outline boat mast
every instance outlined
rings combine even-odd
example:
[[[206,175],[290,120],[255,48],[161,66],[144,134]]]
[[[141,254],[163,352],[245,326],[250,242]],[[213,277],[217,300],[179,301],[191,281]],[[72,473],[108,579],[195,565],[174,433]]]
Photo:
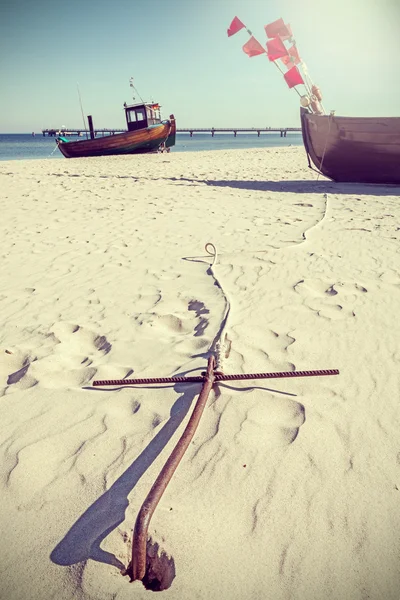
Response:
[[[140,95],[138,91],[135,87],[133,83],[133,77],[130,77],[129,83],[130,81],[130,86],[139,97],[143,104],[145,104],[144,100],[143,99]],[[135,100],[135,96],[132,96],[133,100]]]
[[[86,135],[86,139],[88,139],[87,131],[85,122],[83,108],[82,104],[80,91],[78,81],[77,84],[77,88],[80,105],[83,122],[83,127],[85,131]]]

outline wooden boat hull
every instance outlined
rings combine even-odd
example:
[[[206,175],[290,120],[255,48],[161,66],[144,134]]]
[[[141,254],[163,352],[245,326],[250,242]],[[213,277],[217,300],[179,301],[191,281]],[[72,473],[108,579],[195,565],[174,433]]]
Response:
[[[307,154],[315,166],[323,175],[337,182],[350,182],[384,184],[400,184],[400,118],[391,117],[386,118],[323,116],[310,113],[305,109],[301,107],[301,121],[303,140]]]
[[[139,130],[85,140],[71,141],[66,142],[58,138],[57,141],[59,149],[66,158],[89,157],[97,156],[131,154],[157,152],[161,145],[167,142],[168,138],[175,130],[175,118],[164,122]],[[172,142],[175,143],[175,136]]]
[[[170,115],[171,127],[168,137],[165,143],[165,148],[169,148],[175,145],[176,139],[176,121],[174,117],[174,115]]]

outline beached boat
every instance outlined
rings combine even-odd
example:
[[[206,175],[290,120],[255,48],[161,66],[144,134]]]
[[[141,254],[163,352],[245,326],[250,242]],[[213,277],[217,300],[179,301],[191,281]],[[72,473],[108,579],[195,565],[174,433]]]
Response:
[[[313,82],[306,66],[300,55],[291,27],[280,18],[264,27],[268,39],[266,45],[260,44],[241,20],[235,17],[227,31],[228,38],[244,28],[251,37],[242,49],[250,57],[267,54],[270,62],[274,63],[282,74],[289,88],[293,88],[300,97],[302,134],[310,168],[312,162],[318,171],[327,177],[338,182],[376,183],[377,184],[400,184],[400,117],[347,117],[335,116],[334,111],[327,115],[323,106],[321,90]],[[296,88],[303,84],[305,89],[303,94]],[[285,73],[281,67],[287,68]]]
[[[308,156],[317,169],[325,176],[337,182],[350,182],[384,184],[400,184],[400,118],[392,117],[373,118],[369,117],[347,117],[313,114],[306,108],[301,108],[301,123],[304,146]]]
[[[95,136],[91,115],[88,117],[90,134],[90,139],[74,141],[69,140],[63,136],[57,137],[57,143],[60,150],[66,158],[87,157],[109,155],[132,154],[155,152],[166,150],[167,151],[175,144],[176,130],[175,117],[171,114],[169,120],[161,120],[158,103],[141,103],[130,105],[124,105],[127,127],[126,132],[99,137]]]

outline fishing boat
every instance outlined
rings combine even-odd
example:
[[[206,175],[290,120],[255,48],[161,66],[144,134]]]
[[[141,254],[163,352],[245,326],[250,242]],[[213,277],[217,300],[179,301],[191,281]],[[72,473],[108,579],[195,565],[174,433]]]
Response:
[[[58,147],[66,158],[88,157],[110,155],[133,154],[167,151],[175,144],[176,132],[176,122],[173,114],[168,120],[161,120],[159,104],[153,102],[149,103],[143,102],[129,105],[125,103],[124,107],[127,126],[127,131],[120,133],[96,137],[93,127],[92,117],[88,116],[90,139],[84,139],[72,141],[63,136],[57,138]]]
[[[375,118],[369,117],[341,117],[343,116],[313,114],[306,108],[301,108],[301,122],[303,141],[310,165],[310,159],[318,171],[328,178],[338,182],[349,182],[383,184],[400,184],[400,118],[392,117]]]
[[[242,48],[249,57],[264,55],[280,70],[288,87],[293,89],[300,97],[300,112],[303,141],[307,155],[309,167],[312,168],[311,161],[318,172],[337,182],[349,182],[400,185],[400,117],[353,117],[335,116],[335,111],[327,114],[322,103],[322,95],[319,87],[314,84],[310,76],[306,65],[301,57],[290,25],[285,23],[282,18],[270,23],[264,27],[267,38],[266,47],[256,40],[249,28],[236,16],[227,31],[229,37],[244,29],[251,37]],[[305,86],[302,94],[296,87],[300,85]]]

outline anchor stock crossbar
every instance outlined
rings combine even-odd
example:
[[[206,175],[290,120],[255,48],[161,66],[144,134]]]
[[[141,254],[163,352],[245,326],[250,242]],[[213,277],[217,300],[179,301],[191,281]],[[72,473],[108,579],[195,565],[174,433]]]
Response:
[[[266,379],[285,378],[302,377],[323,376],[338,375],[340,370],[335,369],[319,370],[296,371],[268,373],[236,374],[229,375],[218,372],[214,373],[214,382],[225,381],[245,380],[256,379]],[[93,382],[92,386],[137,385],[177,383],[192,383],[205,381],[205,375],[200,376],[186,377],[175,377],[131,379],[109,380],[98,380]]]
[[[132,581],[145,579],[149,559],[146,554],[149,524],[152,516],[167,486],[179,464],[194,435],[203,412],[210,392],[214,384],[221,381],[286,378],[337,375],[339,374],[339,369],[297,371],[266,373],[240,374],[227,375],[215,370],[215,359],[212,355],[208,360],[207,371],[198,376],[188,377],[175,377],[153,378],[110,380],[98,380],[93,382],[93,386],[138,385],[173,383],[203,383],[201,391],[188,423],[182,435],[153,485],[142,505],[137,517],[133,533],[132,550],[132,560],[125,573],[130,575]]]

